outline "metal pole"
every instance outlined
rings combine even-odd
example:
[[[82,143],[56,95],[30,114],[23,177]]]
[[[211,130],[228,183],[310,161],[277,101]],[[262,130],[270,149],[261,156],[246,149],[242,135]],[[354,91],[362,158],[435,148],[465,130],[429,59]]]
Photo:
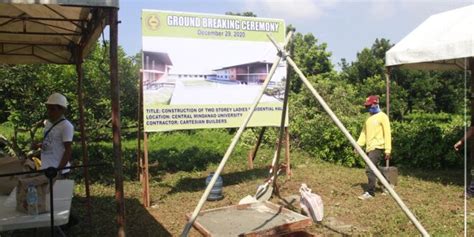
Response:
[[[473,126],[474,124],[474,72],[474,57],[471,57],[467,60],[469,60],[469,67],[471,78],[471,91],[470,95],[471,105],[471,126]],[[474,152],[471,152],[471,158],[473,157],[474,153]],[[473,144],[474,146],[474,143],[472,143]]]
[[[137,136],[137,177],[140,181],[141,182],[142,181],[141,172],[142,167],[141,166],[141,144],[142,124],[142,109],[143,105],[142,101],[143,91],[143,85],[142,87],[143,81],[143,72],[140,71],[139,76],[139,86],[138,84],[139,89],[138,96],[138,104],[139,102],[137,118],[138,119]]]
[[[378,169],[371,161],[367,155],[357,143],[337,117],[319,94],[314,88],[301,71],[290,57],[287,57],[286,60],[293,68],[296,71],[300,78],[312,93],[320,104],[328,114],[334,122],[343,133],[346,137],[351,143],[377,177],[395,200],[400,207],[420,232],[424,236],[429,236],[428,232],[425,229],[407,207],[400,198]],[[270,37],[271,40],[278,49],[278,50],[284,54],[286,54],[278,44]]]
[[[255,158],[262,140],[263,140],[264,132],[265,134],[266,127],[262,127],[262,128],[259,134],[257,142],[254,147],[249,153],[248,157],[248,161],[249,169],[253,169],[253,161]]]
[[[50,200],[50,226],[51,236],[53,237],[55,236],[54,225],[54,202],[53,187],[54,183],[53,180],[53,176],[49,177],[48,178],[49,182]]]
[[[117,53],[118,43],[118,8],[111,8],[109,12],[110,34],[110,73],[111,87],[112,109],[112,121],[113,143],[113,152],[115,172],[115,197],[117,204],[117,217],[118,231],[117,235],[121,237],[125,236],[125,207],[124,202],[123,179],[123,175],[121,153],[121,132],[120,109],[120,86],[118,76],[118,57]]]
[[[193,224],[205,202],[211,190],[224,167],[226,163],[237,143],[240,137],[251,118],[260,100],[264,93],[267,86],[277,67],[281,60],[281,57],[278,57],[273,63],[269,73],[266,78],[262,86],[262,88],[259,94],[255,99],[253,104],[250,109],[243,123],[238,130],[227,150],[216,171],[209,183],[206,189],[197,205],[192,214],[189,220],[185,226],[181,235],[183,237],[187,236]],[[292,34],[288,34],[288,35],[285,41],[285,46],[288,41]]]
[[[468,202],[466,197],[468,188],[472,181],[472,166],[474,159],[474,143],[472,141],[469,143],[465,140],[464,153],[464,168],[465,166],[464,175],[464,192],[465,196],[464,201],[464,234],[466,237],[468,233],[467,220],[467,214]],[[473,111],[474,105],[474,57],[464,58],[464,74],[465,92],[467,92],[467,68],[469,68],[471,77],[470,84],[470,91],[469,95],[471,111],[470,127],[469,127],[465,126],[464,131],[464,137],[466,136],[466,132],[474,125],[474,109]],[[465,121],[464,123],[466,126],[467,106],[465,106],[464,113],[464,117]],[[468,154],[468,150],[471,150],[470,154]],[[470,148],[468,149],[468,143]]]
[[[285,156],[287,165],[286,169],[287,179],[291,179],[290,178],[292,174],[291,174],[290,149],[290,142],[289,127],[285,127]]]
[[[148,164],[148,135],[145,131],[144,136],[144,157],[142,167],[143,167],[142,172],[142,177],[143,197],[143,203],[145,207],[149,207],[150,205],[149,185],[149,181]]]
[[[87,142],[86,144],[87,137],[85,129],[84,110],[84,104],[83,100],[84,96],[83,91],[83,79],[84,75],[82,65],[83,61],[82,56],[82,48],[76,48],[76,69],[78,77],[77,90],[78,97],[79,115],[80,115],[79,119],[80,127],[81,141],[83,161],[84,168],[83,169],[85,185],[86,200],[87,214],[87,222],[91,225],[91,217],[92,219],[91,210],[92,208],[90,200],[90,187],[88,167],[88,159],[89,161],[88,155]]]
[[[386,112],[388,117],[390,117],[390,77],[391,67],[387,67],[385,71],[386,83]]]
[[[285,124],[287,115],[288,99],[289,92],[290,88],[290,81],[288,77],[285,81],[285,90],[283,102],[283,107],[281,117],[281,121],[279,135],[277,150],[276,151],[277,155],[275,165],[273,168],[273,174],[272,172],[273,180],[273,187],[277,187],[276,184],[277,180],[277,176],[279,168],[279,162],[281,150],[281,146],[284,138],[285,132]],[[273,189],[275,191],[278,196],[279,194],[278,187]],[[284,58],[282,59],[286,59],[286,55],[279,54],[281,55],[279,56]],[[294,31],[289,31],[290,38],[292,36],[293,32]],[[268,33],[266,37],[271,37]]]

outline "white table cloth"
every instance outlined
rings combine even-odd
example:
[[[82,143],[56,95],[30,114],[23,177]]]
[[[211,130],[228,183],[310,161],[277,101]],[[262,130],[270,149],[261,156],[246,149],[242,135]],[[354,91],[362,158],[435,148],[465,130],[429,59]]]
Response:
[[[0,231],[45,227],[50,227],[50,213],[45,213],[34,216],[17,211],[14,205],[11,204],[12,200],[8,200],[9,196],[0,195]],[[54,209],[54,225],[57,226],[63,225],[68,223],[69,219],[72,198],[73,196],[73,192],[74,180],[57,180],[54,185],[53,189]],[[17,199],[11,196],[15,196],[11,194],[10,199],[16,200]],[[47,201],[49,209],[49,193],[48,195]]]

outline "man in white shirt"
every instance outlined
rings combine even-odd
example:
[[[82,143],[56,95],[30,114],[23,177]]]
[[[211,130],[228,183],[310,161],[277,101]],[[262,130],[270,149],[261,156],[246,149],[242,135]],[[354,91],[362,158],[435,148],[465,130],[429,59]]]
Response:
[[[66,97],[59,93],[53,93],[48,98],[46,105],[48,119],[44,121],[44,127],[43,140],[41,146],[41,153],[42,169],[53,167],[61,169],[70,165],[69,161],[71,160],[72,152],[72,145],[74,130],[74,128],[70,121],[67,120],[64,115],[68,105]],[[64,178],[69,172],[68,168],[59,172],[57,172]]]

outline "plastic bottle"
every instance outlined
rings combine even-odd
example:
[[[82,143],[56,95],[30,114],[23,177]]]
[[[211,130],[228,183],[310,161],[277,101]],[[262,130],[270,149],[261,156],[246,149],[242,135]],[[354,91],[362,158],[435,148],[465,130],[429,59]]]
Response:
[[[218,176],[216,182],[212,188],[210,193],[207,199],[208,201],[212,201],[221,200],[223,197],[222,193],[223,185],[223,180],[221,176]],[[210,172],[212,173],[206,178],[206,187],[210,182],[210,181],[214,175],[214,172]]]
[[[32,184],[29,184],[27,188],[27,194],[26,198],[27,204],[27,210],[29,215],[38,215],[38,196],[36,187]]]

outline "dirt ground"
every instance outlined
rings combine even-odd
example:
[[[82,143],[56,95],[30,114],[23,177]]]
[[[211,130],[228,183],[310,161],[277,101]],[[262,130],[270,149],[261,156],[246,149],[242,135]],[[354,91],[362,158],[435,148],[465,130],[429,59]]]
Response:
[[[413,236],[420,234],[417,230],[389,195],[382,195],[381,189],[372,200],[361,201],[357,198],[363,191],[366,180],[364,169],[358,168],[347,168],[332,164],[312,161],[299,156],[292,169],[292,178],[283,175],[278,178],[280,197],[298,196],[301,183],[305,183],[316,193],[322,197],[324,204],[324,220],[320,223],[313,223],[306,231],[320,236],[337,235]],[[205,180],[208,174],[216,169],[212,165],[206,171],[163,173],[152,176],[150,182],[152,207],[145,209],[141,203],[141,184],[137,181],[125,181],[126,229],[128,236],[179,236],[186,222],[185,215],[193,211],[205,188]],[[434,236],[464,236],[464,204],[462,180],[462,171],[429,171],[400,169],[399,184],[394,189],[430,234]],[[114,185],[110,183],[95,183],[91,186],[92,204],[92,225],[87,223],[83,183],[78,183],[75,187],[75,197],[73,201],[72,213],[79,219],[79,224],[65,230],[68,236],[116,236],[117,231],[116,218],[116,204],[114,200]],[[224,197],[221,201],[206,202],[204,210],[238,204],[239,200],[248,195],[254,195],[257,188],[268,176],[268,169],[263,165],[258,165],[254,170],[248,170],[244,162],[227,164],[222,176],[224,183]],[[474,231],[474,200],[467,200],[468,210],[466,218],[469,237]],[[30,236],[26,230],[14,233],[0,233],[1,236]],[[297,212],[300,212],[299,202],[287,206]],[[280,198],[274,196],[270,201],[274,203],[282,202]],[[197,231],[192,230],[190,236],[201,236]]]

